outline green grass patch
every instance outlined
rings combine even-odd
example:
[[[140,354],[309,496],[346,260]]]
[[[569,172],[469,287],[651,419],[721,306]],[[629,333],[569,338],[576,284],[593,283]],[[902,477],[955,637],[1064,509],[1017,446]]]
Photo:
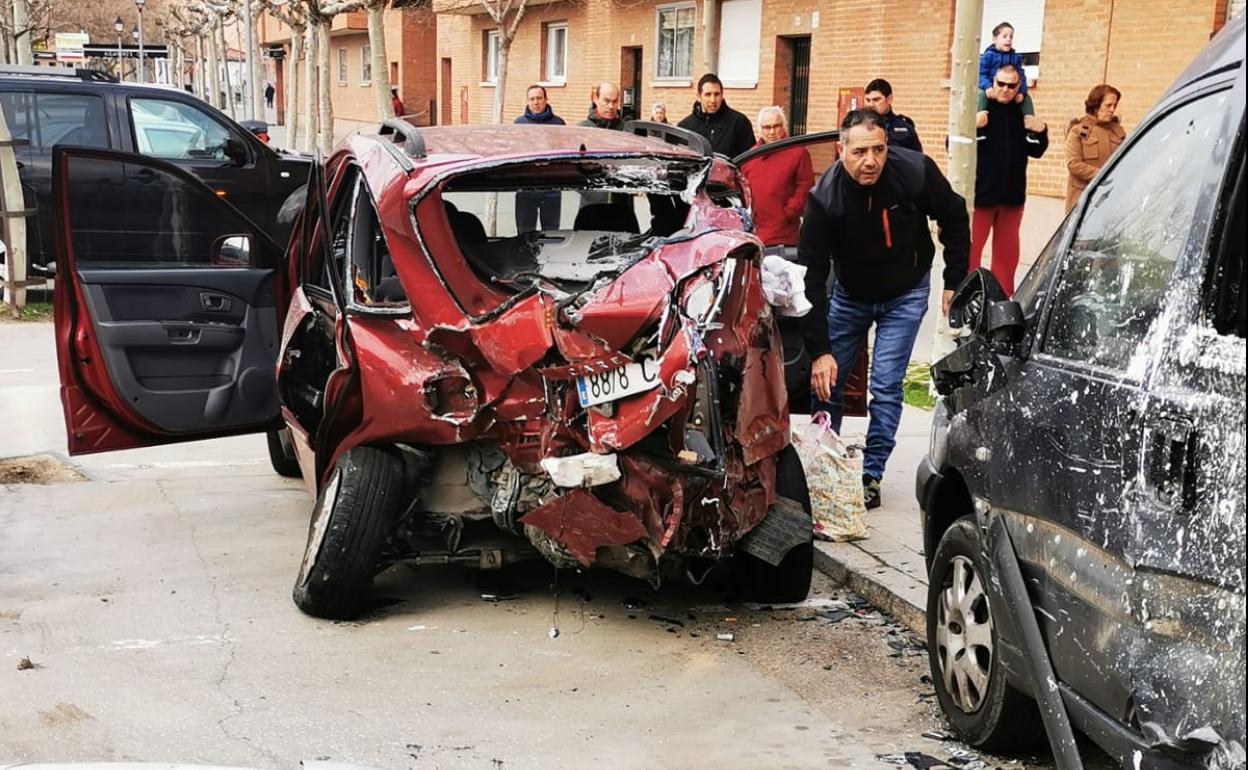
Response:
[[[5,304],[0,304],[0,320],[4,321],[29,322],[49,322],[53,320],[53,304],[49,301],[39,301],[37,302],[29,302],[21,309],[17,319],[13,317],[11,305]]]
[[[905,404],[930,411],[935,407],[937,400],[930,392],[930,379],[929,364],[921,362],[912,362],[909,366],[903,382],[903,399]]]

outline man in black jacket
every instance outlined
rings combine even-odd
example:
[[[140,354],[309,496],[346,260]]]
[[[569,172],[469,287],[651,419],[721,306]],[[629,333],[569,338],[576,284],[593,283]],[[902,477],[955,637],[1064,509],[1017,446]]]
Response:
[[[814,308],[803,320],[803,337],[812,361],[811,387],[817,399],[832,402],[832,428],[840,430],[842,393],[855,357],[873,324],[875,335],[870,376],[869,424],[863,471],[864,495],[869,509],[880,505],[880,480],[893,447],[902,409],[902,384],[930,293],[930,274],[935,250],[927,221],[930,216],[939,224],[944,256],[942,311],[947,314],[954,289],[966,275],[969,228],[965,200],[954,192],[934,162],[922,154],[887,144],[884,118],[870,109],[849,111],[841,125],[841,158],[822,176],[808,197],[799,242],[798,261],[807,267],[805,291]],[[836,274],[830,294],[826,288],[830,269]]]
[[[1028,158],[1040,158],[1048,148],[1047,126],[1036,117],[1024,115],[1021,105],[1014,100],[1024,76],[1012,65],[1002,65],[994,75],[994,94],[988,99],[986,111],[978,114],[977,166],[970,264],[972,270],[980,266],[984,247],[991,230],[992,236],[992,272],[1008,297],[1012,296],[1020,249],[1019,236],[1026,194]]]
[[[694,103],[692,113],[678,123],[678,127],[692,131],[703,136],[709,141],[714,152],[734,157],[750,149],[756,141],[751,122],[746,116],[729,107],[724,99],[722,82],[715,74],[709,73],[702,76],[698,83],[698,101]]]
[[[869,82],[864,89],[864,105],[883,116],[888,144],[913,150],[922,153],[922,146],[913,120],[907,116],[894,112],[892,108],[893,100],[893,92],[890,82],[881,78],[876,78]]]

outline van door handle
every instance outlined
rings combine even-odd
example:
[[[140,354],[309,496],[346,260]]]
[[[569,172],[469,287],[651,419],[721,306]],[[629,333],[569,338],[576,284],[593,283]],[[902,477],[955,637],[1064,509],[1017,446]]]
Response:
[[[1175,415],[1168,415],[1160,418],[1150,426],[1147,434],[1146,465],[1147,482],[1157,502],[1166,508],[1177,512],[1192,509],[1196,501],[1196,459],[1197,437],[1193,422],[1189,418]]]
[[[156,180],[157,176],[153,170],[149,168],[145,168],[132,175],[132,179],[143,184],[151,184]]]

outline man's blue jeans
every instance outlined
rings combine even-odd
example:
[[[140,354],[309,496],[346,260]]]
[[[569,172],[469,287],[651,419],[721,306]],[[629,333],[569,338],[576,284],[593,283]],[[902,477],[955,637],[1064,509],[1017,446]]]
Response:
[[[834,430],[841,431],[844,386],[851,373],[855,358],[873,323],[877,328],[871,359],[869,381],[869,423],[864,460],[864,475],[882,479],[886,463],[896,443],[895,438],[902,412],[904,379],[923,316],[927,312],[930,290],[930,277],[924,277],[920,284],[902,296],[885,302],[860,302],[848,296],[839,282],[835,282],[829,298],[828,322],[830,350],[837,363],[838,372],[830,403],[831,424]]]

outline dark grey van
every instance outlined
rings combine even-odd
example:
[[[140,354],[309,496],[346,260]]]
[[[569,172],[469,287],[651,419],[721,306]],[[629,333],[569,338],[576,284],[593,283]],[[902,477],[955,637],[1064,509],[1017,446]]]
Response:
[[[934,419],[930,451],[916,478],[931,579],[927,607],[930,662],[940,704],[952,724],[973,746],[1002,749],[1033,743],[1047,732],[1060,761],[1074,749],[1072,726],[1131,767],[1245,767],[1245,711],[1245,28],[1242,14],[1215,38],[1149,113],[1086,191],[1010,300],[985,270],[971,274],[956,295],[951,319],[973,333],[932,371],[943,400]]]

